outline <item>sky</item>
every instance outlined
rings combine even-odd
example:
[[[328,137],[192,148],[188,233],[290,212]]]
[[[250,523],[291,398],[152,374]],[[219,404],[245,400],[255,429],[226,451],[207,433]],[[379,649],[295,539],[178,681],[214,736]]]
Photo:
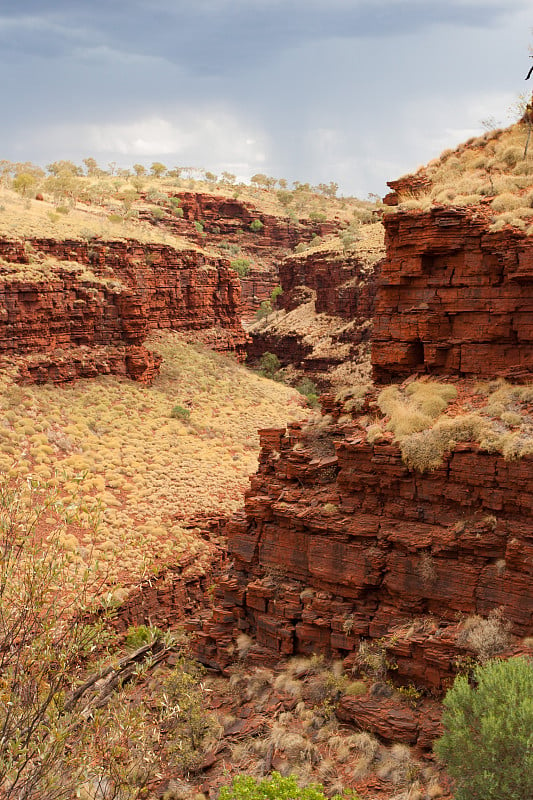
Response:
[[[0,0],[0,55],[2,83],[2,119],[0,127],[0,159],[47,164],[55,160],[93,157],[105,168],[111,161],[122,167],[160,161],[170,168],[181,166],[231,172],[243,181],[260,172],[290,182],[338,183],[340,193],[365,198],[369,193],[384,194],[387,180],[393,180],[481,131],[487,118],[501,125],[510,125],[509,108],[533,88],[533,76],[526,84],[533,24],[533,0]]]

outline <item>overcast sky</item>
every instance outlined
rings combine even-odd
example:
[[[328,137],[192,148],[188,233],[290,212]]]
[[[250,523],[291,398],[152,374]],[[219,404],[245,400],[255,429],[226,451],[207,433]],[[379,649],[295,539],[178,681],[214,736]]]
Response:
[[[528,47],[533,41],[533,0],[0,0],[0,58],[2,62],[2,121],[0,127],[0,158],[44,164],[65,158],[78,162],[90,155],[105,167],[112,160],[123,166],[160,160],[168,166],[198,166],[219,174],[224,169],[246,179],[256,172],[303,182],[337,182],[344,194],[384,193],[385,183],[430,160],[444,149],[482,131],[481,121],[491,116],[506,126],[508,107],[533,84],[524,80],[531,63]]]

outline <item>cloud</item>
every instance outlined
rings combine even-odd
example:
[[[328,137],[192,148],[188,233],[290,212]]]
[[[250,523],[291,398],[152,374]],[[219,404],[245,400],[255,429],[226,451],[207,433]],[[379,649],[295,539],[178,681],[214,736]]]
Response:
[[[524,88],[531,0],[194,0],[2,0],[0,14],[0,57],[3,63],[3,97],[6,113],[0,133],[0,157],[47,163],[64,157],[79,161],[88,155],[129,165],[134,161],[161,160],[169,165],[195,164],[217,172],[227,169],[244,177],[259,171],[290,180],[339,183],[345,193],[383,191],[384,183],[460,141],[486,117],[504,118],[513,95]]]
[[[23,148],[32,150],[38,142],[46,156],[44,160],[54,160],[58,152],[68,152],[75,141],[77,151],[94,157],[103,162],[114,160],[124,166],[130,166],[135,161],[149,163],[153,160],[167,161],[167,166],[184,165],[215,168],[220,171],[239,164],[246,177],[265,161],[268,145],[268,138],[261,130],[254,130],[223,109],[183,109],[174,119],[159,117],[148,117],[121,123],[110,123],[104,122],[88,124],[52,125],[42,128],[37,133],[29,132],[21,143]]]
[[[218,75],[253,69],[255,64],[268,63],[282,52],[312,41],[319,42],[336,36],[357,41],[369,36],[384,39],[410,32],[421,33],[433,26],[445,24],[483,28],[494,26],[505,16],[526,7],[526,0],[364,0],[211,0],[138,0],[134,2],[123,0],[94,0],[89,4],[83,0],[44,0],[40,2],[4,0],[0,27],[8,25],[18,48],[29,53],[39,52],[43,55],[67,51],[75,40],[91,45],[105,45],[113,50],[165,59],[181,65],[192,75]],[[3,43],[10,46],[9,37]]]

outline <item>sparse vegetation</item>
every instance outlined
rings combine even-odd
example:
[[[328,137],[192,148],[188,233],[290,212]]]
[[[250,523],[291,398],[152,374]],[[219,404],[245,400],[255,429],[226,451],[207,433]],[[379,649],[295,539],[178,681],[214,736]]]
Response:
[[[278,357],[274,354],[266,351],[261,357],[260,362],[260,371],[264,376],[272,379],[281,368],[281,364]]]
[[[440,384],[429,381],[415,381],[402,388],[395,386],[388,387],[381,392],[378,398],[379,407],[388,420],[382,430],[391,430],[401,449],[403,459],[407,465],[422,472],[435,469],[442,464],[444,454],[449,451],[459,442],[477,442],[481,448],[491,452],[500,452],[508,461],[533,453],[533,421],[526,410],[523,415],[519,413],[520,406],[526,408],[532,393],[531,386],[512,386],[504,381],[495,381],[489,389],[481,385],[476,390],[487,397],[487,403],[474,412],[462,410],[454,415],[444,413],[448,404],[457,396],[456,388],[449,384]],[[371,436],[374,442],[380,433],[373,423]]]
[[[196,554],[200,564],[206,553],[206,544],[183,524],[197,513],[230,513],[237,508],[249,476],[257,467],[257,427],[284,424],[289,417],[300,418],[305,415],[297,392],[281,384],[267,382],[230,359],[187,344],[179,334],[159,332],[147,344],[164,356],[161,374],[151,387],[110,377],[102,377],[67,385],[60,391],[52,385],[18,387],[9,372],[0,373],[0,409],[4,422],[0,455],[0,468],[10,479],[25,479],[34,475],[44,480],[53,480],[61,497],[69,498],[74,490],[80,495],[82,520],[97,512],[100,521],[90,548],[83,530],[73,525],[69,532],[75,535],[74,556],[97,562],[113,593],[136,582],[150,571],[155,552],[159,563],[177,563],[186,553]],[[193,409],[189,420],[171,417],[171,410],[176,406],[176,392],[183,410]]]
[[[490,209],[493,215],[493,230],[500,230],[508,224],[530,234],[532,230],[528,192],[533,172],[533,161],[527,147],[530,131],[527,123],[519,122],[505,129],[491,130],[479,137],[470,140],[453,151],[448,149],[413,176],[420,181],[420,188],[410,196],[406,193],[400,197],[400,210],[427,210],[435,203],[477,207],[485,199],[490,199]]]
[[[462,624],[457,640],[458,644],[468,648],[475,652],[479,660],[483,663],[503,652],[510,645],[510,623],[503,618],[503,608],[493,609],[486,618],[475,615],[467,618]]]
[[[191,414],[190,410],[178,404],[173,407],[171,413],[171,418],[178,419],[184,421],[189,421]]]
[[[231,268],[235,270],[240,277],[245,277],[249,274],[250,270],[250,261],[247,259],[242,258],[233,260],[230,264]]]
[[[318,407],[319,404],[318,399],[318,392],[316,384],[308,378],[303,378],[295,387],[298,392],[305,396],[310,406],[314,408]]]

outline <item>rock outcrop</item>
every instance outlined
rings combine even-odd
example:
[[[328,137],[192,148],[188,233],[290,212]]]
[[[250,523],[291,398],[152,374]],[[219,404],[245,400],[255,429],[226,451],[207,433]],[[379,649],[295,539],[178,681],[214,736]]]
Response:
[[[398,447],[389,441],[369,445],[356,423],[321,432],[295,424],[287,430],[262,430],[260,467],[246,496],[244,513],[227,525],[228,549],[235,565],[219,583],[214,615],[194,623],[202,627],[196,643],[199,656],[208,663],[224,667],[232,661],[232,640],[242,631],[251,632],[256,640],[255,658],[274,660],[294,654],[319,652],[345,661],[346,666],[371,667],[377,679],[386,674],[399,684],[412,684],[439,694],[449,686],[461,663],[468,663],[476,654],[463,630],[475,618],[500,608],[512,634],[521,637],[533,634],[533,537],[529,522],[533,508],[533,457],[507,463],[500,455],[480,452],[474,445],[463,445],[447,456],[441,468],[429,474],[416,474],[403,464]],[[427,736],[425,728],[413,723],[404,742]],[[369,642],[371,657],[361,657],[360,643]],[[508,645],[502,628],[502,643]]]
[[[533,376],[533,238],[511,228],[489,233],[483,212],[466,209],[440,206],[428,212],[403,212],[385,216],[387,257],[382,267],[375,309],[372,362],[376,379],[383,383],[400,379],[416,372],[463,377],[475,375],[486,377],[503,376],[522,379]]]
[[[213,331],[209,341],[215,349],[230,350],[242,357],[246,338],[240,322],[241,301],[238,278],[225,260],[209,257],[196,250],[177,251],[170,246],[129,241],[102,242],[66,241],[36,239],[25,242],[0,240],[0,355],[12,357],[24,354],[42,354],[36,359],[30,359],[22,369],[23,378],[30,381],[51,379],[58,381],[107,372],[129,375],[137,380],[150,381],[158,369],[160,358],[141,347],[150,329]]]
[[[381,251],[376,246],[377,254],[318,250],[291,256],[280,263],[279,270],[280,284],[283,292],[276,301],[282,312],[249,327],[250,338],[247,347],[248,359],[258,360],[264,352],[273,352],[284,366],[291,366],[311,377],[321,386],[328,389],[331,369],[350,363],[359,364],[368,359],[368,349]]]
[[[242,315],[245,320],[251,320],[262,302],[268,298],[275,286],[279,285],[278,265],[297,244],[310,242],[315,236],[322,237],[337,231],[341,225],[339,220],[328,220],[321,222],[303,218],[296,220],[288,216],[282,217],[266,213],[249,202],[216,194],[183,191],[176,194],[175,198],[180,204],[182,216],[174,216],[169,209],[159,218],[154,219],[152,210],[143,212],[143,218],[199,245],[226,253],[233,247],[239,254],[232,257],[252,261],[249,274],[241,278],[243,308]],[[253,229],[253,223],[260,223],[258,231]]]
[[[215,611],[198,619],[197,653],[206,662],[223,668],[231,662],[233,642],[240,631],[252,634],[257,643],[248,657],[272,662],[293,654],[318,652],[344,660],[345,666],[371,673],[378,688],[385,678],[397,685],[441,696],[459,670],[477,659],[503,653],[530,652],[533,629],[533,455],[510,461],[471,442],[454,445],[437,469],[422,474],[407,466],[391,433],[381,431],[379,439],[366,438],[370,420],[379,412],[374,390],[344,409],[340,398],[326,397],[322,406],[335,420],[262,432],[260,466],[247,493],[243,513],[227,524],[228,548],[235,564],[218,583]],[[532,324],[533,240],[511,229],[490,233],[482,210],[437,207],[427,213],[400,213],[385,217],[387,255],[381,267],[375,298],[373,368],[382,383],[416,372],[450,376],[461,383],[465,376],[532,378]],[[338,711],[341,719],[372,729],[382,737],[427,747],[439,731],[438,705],[410,710],[386,693],[382,697],[342,698]],[[314,290],[330,304],[336,271],[305,270],[305,262],[290,275],[295,284],[315,280]],[[282,302],[290,302],[290,286]]]

